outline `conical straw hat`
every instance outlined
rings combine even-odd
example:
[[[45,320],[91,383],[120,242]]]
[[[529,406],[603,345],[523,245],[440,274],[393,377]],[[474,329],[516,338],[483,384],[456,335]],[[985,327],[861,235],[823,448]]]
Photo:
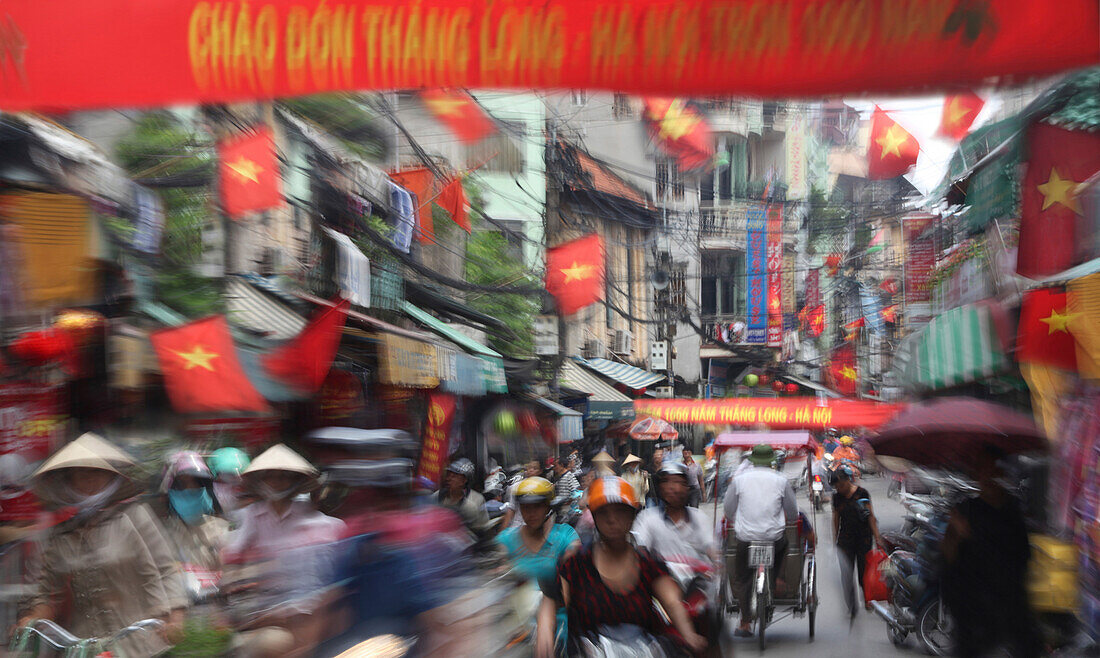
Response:
[[[630,454],[624,459],[623,464],[624,467],[634,463],[641,463],[644,461],[636,455]]]
[[[243,471],[242,475],[254,474],[260,471],[277,470],[296,472],[316,479],[320,472],[306,460],[283,444],[276,444],[254,459],[247,469]]]
[[[120,469],[135,465],[133,459],[124,452],[98,435],[89,432],[84,434],[61,449],[44,462],[32,476],[36,478],[47,473],[67,468],[95,468],[123,474]]]
[[[609,455],[606,451],[600,451],[592,460],[593,463],[615,463],[614,458]]]

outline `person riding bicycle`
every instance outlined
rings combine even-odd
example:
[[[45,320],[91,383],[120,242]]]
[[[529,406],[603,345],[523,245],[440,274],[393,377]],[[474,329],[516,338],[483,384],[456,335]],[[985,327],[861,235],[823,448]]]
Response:
[[[162,526],[146,504],[129,501],[140,489],[127,474],[136,464],[120,450],[95,434],[86,433],[51,456],[32,476],[32,487],[39,498],[52,507],[75,507],[76,515],[51,529],[45,541],[36,590],[19,616],[18,626],[23,627],[37,619],[51,619],[81,638],[103,638],[141,620],[155,618],[169,623],[164,634],[171,637],[182,622],[182,612],[188,604],[176,564]],[[147,632],[129,636],[113,648],[117,653],[136,657],[160,655],[168,648],[161,636]]]
[[[787,478],[773,469],[774,451],[768,444],[755,445],[748,459],[754,466],[735,476],[726,493],[724,508],[727,526],[733,530],[736,540],[735,588],[742,616],[736,635],[740,637],[750,637],[753,620],[751,602],[752,590],[748,556],[750,542],[772,542],[775,548],[775,557],[772,570],[772,586],[776,587],[788,543],[785,534],[786,525],[796,523],[798,516],[797,503],[793,488]]]
[[[558,568],[555,591],[545,598],[539,610],[536,653],[541,658],[554,656],[554,632],[557,608],[564,607],[567,612],[571,653],[576,653],[579,638],[600,633],[603,628],[628,625],[639,627],[654,636],[668,635],[670,629],[652,604],[655,597],[672,621],[672,625],[683,644],[696,652],[706,648],[706,640],[695,632],[683,602],[680,587],[671,576],[665,562],[645,549],[632,547],[628,538],[639,504],[635,493],[627,482],[613,475],[595,479],[588,491],[588,504],[593,516],[598,536],[592,547],[584,547],[561,562]]]
[[[542,592],[553,591],[558,564],[562,558],[573,553],[580,546],[580,539],[576,531],[568,524],[554,522],[551,506],[555,493],[553,484],[541,477],[530,477],[517,484],[515,500],[523,520],[523,525],[504,530],[495,541],[505,550],[508,563],[524,578],[537,582]],[[564,644],[566,625],[565,609],[559,609],[557,614],[558,628],[556,637]]]

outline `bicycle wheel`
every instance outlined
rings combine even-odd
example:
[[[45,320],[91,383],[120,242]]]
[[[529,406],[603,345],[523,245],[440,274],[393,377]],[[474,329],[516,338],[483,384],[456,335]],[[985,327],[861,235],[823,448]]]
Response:
[[[760,582],[760,572],[757,576],[758,580],[755,590],[754,598],[756,599],[755,608],[758,630],[759,647],[762,652],[766,647],[766,629],[769,615],[770,597],[770,575],[768,571],[764,569],[763,574],[762,582]]]
[[[808,598],[807,604],[808,608],[809,640],[812,642],[815,636],[815,629],[817,604],[817,590],[816,567],[816,559],[811,555],[808,570],[808,584],[807,588]]]

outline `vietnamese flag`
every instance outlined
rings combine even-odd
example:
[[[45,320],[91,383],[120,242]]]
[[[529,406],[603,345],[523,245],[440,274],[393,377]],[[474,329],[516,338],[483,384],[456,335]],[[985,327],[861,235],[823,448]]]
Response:
[[[390,178],[414,195],[415,217],[417,228],[416,236],[419,242],[434,242],[434,226],[431,209],[431,205],[435,196],[434,175],[428,168],[414,168],[389,173]]]
[[[816,337],[820,336],[825,330],[825,309],[824,305],[818,305],[810,312],[810,330],[813,336]]]
[[[1073,371],[1077,371],[1076,342],[1070,328],[1070,322],[1073,316],[1068,309],[1067,293],[1061,289],[1043,288],[1029,291],[1023,301],[1017,338],[1017,361],[1021,363],[1037,363]]]
[[[296,337],[263,358],[263,365],[266,371],[275,378],[304,392],[313,393],[320,389],[330,370],[337,351],[350,302],[346,299],[341,299],[332,305],[320,311]]]
[[[919,150],[919,145],[916,139],[883,111],[876,106],[872,118],[870,141],[868,151],[868,178],[872,180],[888,179],[903,175],[916,163]]]
[[[859,375],[854,345],[849,344],[840,346],[834,351],[826,368],[826,375],[828,383],[838,392],[847,396],[855,396],[858,391],[858,379]]]
[[[663,98],[646,98],[644,116],[651,137],[661,150],[676,159],[679,169],[683,171],[704,168],[711,164],[715,152],[713,135],[698,107],[683,99]]]
[[[939,133],[944,136],[957,140],[963,139],[968,133],[973,123],[984,106],[984,100],[969,90],[961,93],[945,96],[943,111]]]
[[[882,309],[881,314],[884,321],[892,324],[896,324],[897,318],[898,305],[894,304]]]
[[[467,200],[461,180],[455,179],[448,183],[442,190],[436,200],[437,204],[451,215],[453,221],[468,233],[472,233],[472,228],[467,211]]]
[[[158,359],[172,406],[180,413],[237,411],[256,412],[268,410],[268,405],[253,386],[242,369],[224,316],[214,316],[178,327],[152,332],[150,338]]]
[[[274,139],[270,128],[263,126],[248,134],[225,140],[218,144],[219,160],[219,182],[223,208],[228,217],[237,219],[248,213],[261,211],[281,206],[283,199]]]
[[[546,250],[546,288],[557,300],[559,310],[562,315],[569,315],[603,298],[605,278],[604,245],[601,237],[597,234],[589,235]]]
[[[1077,197],[1077,187],[1100,170],[1100,134],[1085,131],[1069,130],[1043,123],[1033,123],[1028,130],[1028,150],[1030,157],[1022,184],[1021,222],[1016,272],[1025,277],[1039,278],[1060,272],[1078,263],[1078,242],[1092,237],[1078,234],[1078,225],[1083,222],[1081,206]]]
[[[469,144],[478,142],[496,131],[495,125],[473,98],[463,90],[433,89],[420,91],[420,99],[435,118],[446,126],[461,142]]]

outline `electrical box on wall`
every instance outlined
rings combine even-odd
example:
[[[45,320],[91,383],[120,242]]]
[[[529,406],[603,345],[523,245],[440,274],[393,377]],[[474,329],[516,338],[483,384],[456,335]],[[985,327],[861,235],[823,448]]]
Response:
[[[653,370],[668,370],[668,341],[652,341],[650,349],[650,368]]]

